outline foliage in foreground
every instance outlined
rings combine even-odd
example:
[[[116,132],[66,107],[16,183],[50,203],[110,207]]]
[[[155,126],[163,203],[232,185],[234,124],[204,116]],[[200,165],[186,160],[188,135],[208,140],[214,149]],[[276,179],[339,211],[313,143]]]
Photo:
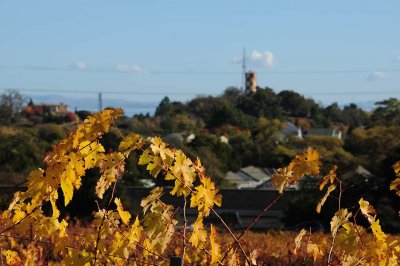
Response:
[[[122,114],[121,109],[107,109],[90,117],[65,139],[54,146],[44,159],[46,167],[31,172],[28,181],[28,191],[16,193],[8,209],[1,215],[5,221],[0,234],[3,239],[10,239],[10,246],[2,250],[2,255],[8,264],[18,265],[23,259],[28,260],[28,254],[33,248],[29,246],[18,254],[15,250],[15,239],[26,240],[33,246],[46,246],[51,253],[47,252],[47,258],[57,263],[72,265],[88,265],[105,264],[124,265],[131,261],[147,264],[168,264],[171,244],[181,241],[181,246],[173,250],[177,255],[182,257],[189,263],[241,265],[263,263],[257,260],[257,251],[244,246],[246,242],[240,240],[257,220],[257,218],[240,234],[233,233],[214,209],[215,205],[220,206],[222,199],[211,178],[207,176],[204,168],[198,158],[194,162],[180,150],[170,148],[156,136],[147,141],[135,133],[123,137],[118,150],[106,152],[99,141]],[[345,191],[342,181],[336,175],[336,166],[321,180],[320,190],[328,186],[326,193],[317,206],[318,213],[332,192],[338,190],[338,209],[331,223],[331,236],[319,239],[315,239],[303,229],[296,238],[293,253],[297,254],[302,247],[302,238],[306,239],[303,261],[310,257],[316,262],[321,262],[325,258],[326,265],[337,261],[345,265],[371,264],[396,265],[400,250],[400,244],[382,231],[374,209],[367,201],[360,199],[359,204],[354,213],[341,207],[341,196]],[[184,199],[183,220],[182,230],[177,230],[179,223],[175,216],[177,211],[173,206],[165,204],[160,198],[164,192],[161,187],[154,188],[148,197],[144,198],[141,203],[143,211],[140,217],[134,217],[124,209],[123,204],[114,194],[116,184],[123,177],[125,164],[134,150],[140,154],[138,163],[146,168],[154,178],[161,178],[174,184],[171,194]],[[100,176],[95,189],[97,197],[98,211],[94,214],[93,221],[76,235],[71,222],[62,217],[59,208],[61,204],[67,207],[80,187],[87,171],[92,168],[98,169]],[[287,167],[278,169],[278,174],[273,176],[273,184],[281,193],[276,200],[291,186],[302,179],[306,175],[320,176],[320,153],[310,148],[293,159]],[[222,244],[221,237],[214,226],[209,229],[205,227],[202,220],[213,212],[220,220],[232,241],[227,244]],[[187,225],[185,213],[187,207],[197,209],[198,215],[191,233],[187,232]],[[363,215],[369,224],[366,228],[357,224],[356,215]],[[400,182],[396,179],[390,189],[398,190]],[[260,216],[274,204],[270,203],[260,212]],[[400,175],[399,162],[395,166],[396,175]],[[372,232],[373,239],[368,235],[368,231]]]

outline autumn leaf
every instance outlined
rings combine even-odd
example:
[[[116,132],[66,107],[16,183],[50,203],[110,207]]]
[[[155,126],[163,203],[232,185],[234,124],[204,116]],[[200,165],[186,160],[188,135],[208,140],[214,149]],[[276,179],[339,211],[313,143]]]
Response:
[[[336,186],[334,185],[330,185],[327,190],[325,194],[320,200],[317,205],[316,211],[318,212],[316,213],[320,213],[321,211],[321,209],[325,202],[328,197],[333,190],[335,190]]]
[[[216,231],[215,227],[211,224],[210,233],[210,238],[209,236],[211,248],[211,265],[217,265],[219,261],[221,258],[220,246],[218,242],[217,244],[216,237]]]
[[[135,133],[131,133],[122,140],[119,146],[119,151],[124,154],[125,158],[126,156],[127,158],[132,150],[137,150],[141,148],[142,148],[145,143],[145,141],[140,135]]]
[[[7,265],[14,266],[22,265],[21,259],[19,257],[18,253],[14,251],[6,249],[7,250],[2,250],[2,256],[5,256],[6,261],[5,261]]]
[[[63,192],[64,196],[64,203],[66,207],[71,200],[72,200],[73,196],[73,191],[74,189],[70,177],[69,179],[69,175],[63,175],[61,178],[61,188]]]
[[[222,196],[217,194],[218,192],[214,184],[209,177],[205,178],[200,178],[201,185],[195,187],[195,192],[192,194],[191,199],[190,208],[197,207],[198,211],[204,214],[204,216],[208,216],[210,212],[214,205],[221,206]]]
[[[84,167],[85,169],[89,169],[94,167],[97,166],[98,162],[103,158],[105,152],[104,148],[100,143],[96,142],[95,142],[84,141],[79,144],[79,150],[82,155],[83,155],[84,159]]]
[[[297,236],[296,235],[295,241],[295,245],[294,254],[297,254],[297,252],[300,248],[302,239],[303,237],[307,232],[305,229],[301,229],[301,230]]]
[[[320,157],[319,153],[315,150],[311,148],[309,148],[304,152],[295,156],[295,158],[291,161],[290,165],[293,172],[294,177],[298,180],[305,175],[318,175],[320,172],[320,165],[321,167]]]
[[[379,219],[377,220],[372,222],[371,227],[372,232],[374,236],[377,241],[381,241],[383,242],[387,238],[386,234],[382,231],[379,221]]]
[[[143,228],[140,224],[138,217],[136,217],[135,222],[132,224],[129,235],[129,246],[135,246],[140,240],[142,234]]]
[[[374,208],[370,205],[368,201],[365,201],[362,197],[359,201],[360,210],[363,215],[367,218],[370,224],[374,222],[376,214],[376,212]]]
[[[128,211],[124,211],[122,204],[119,198],[115,198],[114,203],[116,204],[118,213],[119,214],[121,219],[123,223],[127,225],[128,224],[131,217],[131,215]]]
[[[331,226],[331,231],[333,236],[335,236],[339,228],[339,227],[348,222],[348,220],[352,215],[351,211],[350,214],[347,209],[341,209],[337,211],[332,219],[330,224]]]
[[[337,166],[335,166],[337,165],[333,166],[329,173],[324,177],[320,184],[319,189],[322,190],[329,181],[332,185],[336,178],[336,174]]]
[[[159,155],[161,159],[165,165],[170,165],[174,157],[174,154],[172,150],[168,148],[167,144],[162,141],[159,137],[153,137],[151,140],[152,145],[151,143],[150,147],[154,155]]]
[[[317,244],[313,243],[309,243],[307,246],[307,253],[312,254],[314,262],[315,262],[320,258],[323,256],[323,252],[321,248]]]
[[[207,237],[207,232],[204,228],[203,221],[203,217],[199,215],[193,225],[193,231],[189,240],[189,241],[192,245],[193,246],[199,248],[203,247]]]
[[[290,166],[286,167],[277,169],[278,174],[273,174],[271,177],[273,186],[280,192],[278,193],[283,193],[283,191],[289,184],[290,180],[292,180],[293,176],[293,171],[292,171]]]
[[[141,204],[140,204],[143,209],[143,213],[146,213],[148,208],[156,201],[160,198],[163,193],[163,188],[161,187],[155,187],[150,193],[150,195],[143,199],[142,198]]]
[[[400,177],[400,161],[397,161],[393,166],[394,171],[397,176]]]

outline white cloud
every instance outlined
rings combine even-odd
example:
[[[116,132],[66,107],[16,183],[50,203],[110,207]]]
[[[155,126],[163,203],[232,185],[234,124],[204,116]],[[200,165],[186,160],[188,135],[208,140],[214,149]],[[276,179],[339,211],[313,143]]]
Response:
[[[394,59],[395,64],[396,63],[400,63],[400,56],[398,56],[398,57]]]
[[[371,73],[370,73],[367,78],[368,81],[372,81],[385,78],[388,76],[383,72],[379,71],[375,71]]]
[[[251,55],[246,56],[246,63],[251,66],[255,67],[259,67],[263,68],[267,67],[271,67],[277,64],[277,62],[274,54],[270,51],[262,51],[254,50],[249,54]],[[243,57],[234,57],[232,61],[235,63],[241,63]]]
[[[80,61],[75,62],[74,66],[75,68],[80,70],[84,70],[88,68],[88,66],[86,62],[82,60],[78,60]]]
[[[118,64],[116,67],[116,71],[121,72],[138,73],[143,73],[144,71],[140,66],[136,65]]]

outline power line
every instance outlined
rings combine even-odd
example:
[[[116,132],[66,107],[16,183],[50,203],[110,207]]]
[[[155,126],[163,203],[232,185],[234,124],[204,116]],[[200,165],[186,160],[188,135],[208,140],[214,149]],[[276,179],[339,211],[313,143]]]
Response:
[[[235,71],[216,71],[178,70],[154,70],[132,71],[124,71],[109,69],[87,69],[67,68],[57,67],[35,66],[14,66],[0,65],[0,69],[17,70],[42,71],[49,71],[72,72],[79,72],[86,73],[84,72],[103,73],[120,73],[124,74],[145,75],[157,74],[186,75],[236,75],[241,74],[241,72]],[[353,74],[370,73],[375,71],[378,69],[382,72],[400,72],[400,69],[392,69],[376,68],[374,69],[365,70],[360,69],[324,70],[308,70],[300,71],[302,70],[288,71],[257,71],[257,74],[272,74],[285,75],[308,74]]]
[[[107,90],[101,90],[101,95],[105,94],[134,95],[163,95],[180,96],[184,96],[207,95],[216,96],[221,93],[206,93],[200,94],[196,92],[191,93],[189,92],[165,91],[129,91]],[[389,94],[393,94],[395,95],[400,94],[400,90],[374,91],[348,91],[342,92],[338,91],[332,92],[311,92],[296,92],[306,95],[324,96],[345,95],[370,95]],[[0,88],[0,91],[15,90],[23,92],[38,92],[61,93],[67,93],[90,94],[94,94],[98,95],[99,93],[98,91],[78,90],[67,90],[45,89],[39,89],[17,88]]]
[[[188,96],[199,95],[199,93],[179,92],[172,92],[150,91],[131,91],[105,90],[101,90],[102,95],[103,94],[110,94],[131,95],[163,95],[184,96]],[[39,92],[60,93],[69,93],[90,94],[95,94],[99,95],[97,91],[79,90],[67,90],[45,89],[37,89],[15,88],[0,88],[0,90],[4,91],[9,90],[15,90],[25,92]]]

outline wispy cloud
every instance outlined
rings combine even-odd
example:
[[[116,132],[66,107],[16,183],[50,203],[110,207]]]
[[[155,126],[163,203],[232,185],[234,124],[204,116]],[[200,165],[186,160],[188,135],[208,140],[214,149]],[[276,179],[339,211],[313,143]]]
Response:
[[[372,81],[385,78],[388,76],[383,72],[379,71],[374,71],[368,75],[367,79],[368,81]]]
[[[399,56],[393,60],[395,64],[396,63],[400,63],[400,56]]]
[[[115,69],[119,72],[136,73],[144,73],[145,71],[145,70],[141,68],[141,67],[137,65],[119,64],[118,64]]]
[[[246,63],[251,66],[256,67],[264,68],[267,67],[271,67],[277,64],[277,61],[275,55],[270,51],[262,51],[254,50],[250,53],[251,54],[246,56]],[[233,63],[241,63],[243,58],[244,57],[236,57],[232,59]]]
[[[75,62],[74,67],[75,68],[79,70],[84,70],[88,68],[88,67],[87,63],[83,60],[77,60],[79,61]]]

